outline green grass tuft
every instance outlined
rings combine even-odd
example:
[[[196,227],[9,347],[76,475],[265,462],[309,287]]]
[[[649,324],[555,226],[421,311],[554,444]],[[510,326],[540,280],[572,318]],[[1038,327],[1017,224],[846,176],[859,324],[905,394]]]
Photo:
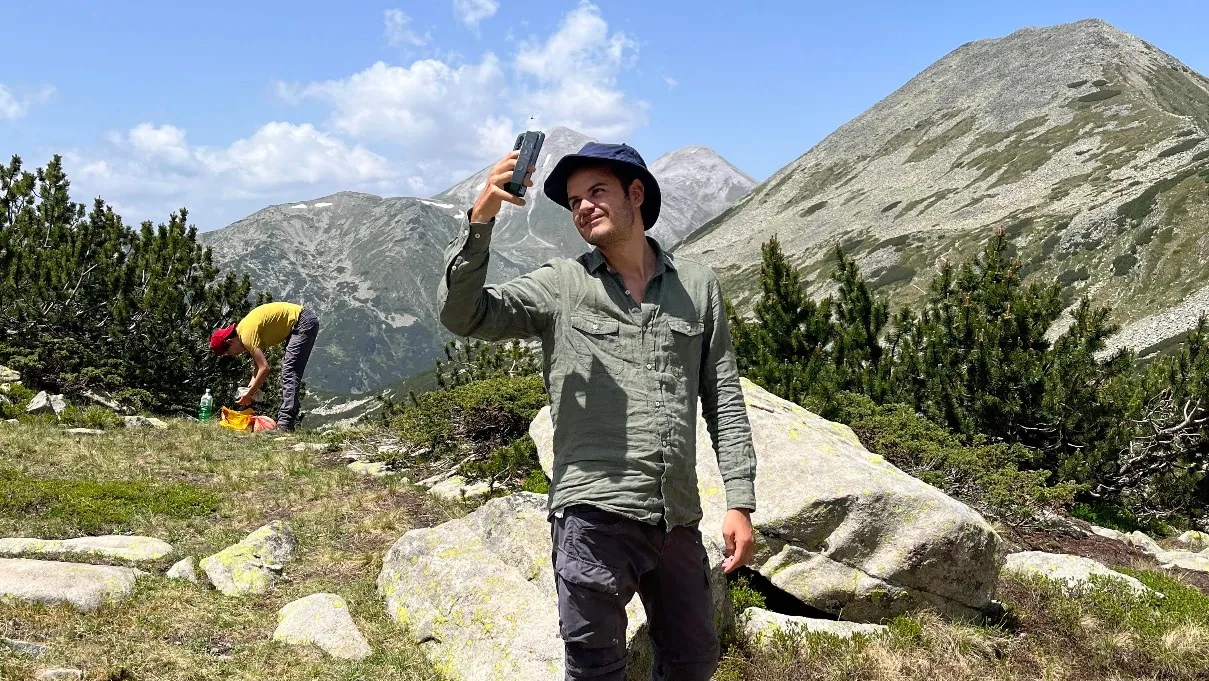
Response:
[[[85,534],[120,534],[137,517],[149,515],[178,519],[209,515],[218,511],[220,500],[214,493],[187,483],[158,483],[122,480],[102,480],[38,479],[23,474],[13,469],[0,470],[0,517],[16,519],[26,516],[38,516],[44,521],[51,521],[75,528]]]

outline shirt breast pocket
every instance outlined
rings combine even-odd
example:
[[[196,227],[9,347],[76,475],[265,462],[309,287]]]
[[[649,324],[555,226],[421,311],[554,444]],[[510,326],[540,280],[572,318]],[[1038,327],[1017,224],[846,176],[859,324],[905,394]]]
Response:
[[[668,365],[672,372],[682,376],[690,372],[699,370],[701,360],[704,326],[702,322],[674,317],[670,317],[667,321],[670,344],[668,356]]]
[[[618,321],[607,317],[591,315],[575,315],[571,317],[569,334],[571,343],[575,350],[576,367],[590,375],[603,372],[610,373],[619,371],[622,362],[621,355],[620,326]]]

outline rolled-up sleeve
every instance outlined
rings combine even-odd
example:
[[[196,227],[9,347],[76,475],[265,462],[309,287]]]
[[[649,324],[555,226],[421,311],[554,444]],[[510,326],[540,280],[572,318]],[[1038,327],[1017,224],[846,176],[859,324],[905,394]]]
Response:
[[[539,338],[549,325],[555,310],[558,292],[558,273],[550,263],[501,285],[486,286],[491,236],[495,221],[484,223],[470,222],[468,213],[463,228],[450,243],[445,252],[445,264],[438,290],[438,300],[441,323],[451,332],[457,335],[491,341],[509,338]]]
[[[748,417],[732,346],[728,322],[720,284],[715,277],[710,283],[709,312],[705,321],[705,340],[708,345],[704,350],[700,379],[700,393],[703,416],[716,452],[719,469],[724,482],[728,509],[756,510],[755,488],[756,456]]]

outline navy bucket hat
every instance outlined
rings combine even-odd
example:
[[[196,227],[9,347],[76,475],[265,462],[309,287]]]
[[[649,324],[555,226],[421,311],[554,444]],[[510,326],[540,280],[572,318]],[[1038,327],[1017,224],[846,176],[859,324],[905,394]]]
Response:
[[[644,229],[649,230],[657,221],[661,205],[661,193],[657,182],[646,166],[645,162],[636,150],[625,144],[606,144],[590,142],[582,147],[579,152],[562,157],[545,180],[543,188],[545,195],[559,205],[570,210],[567,192],[567,180],[574,171],[585,166],[598,165],[624,166],[633,172],[637,179],[641,180],[645,190],[643,203],[640,209],[644,224]]]

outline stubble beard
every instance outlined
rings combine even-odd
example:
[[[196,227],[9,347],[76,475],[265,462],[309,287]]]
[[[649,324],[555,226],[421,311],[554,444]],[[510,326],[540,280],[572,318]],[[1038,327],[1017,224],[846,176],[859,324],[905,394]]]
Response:
[[[614,211],[613,216],[609,216],[610,229],[598,233],[590,229],[584,237],[586,242],[590,245],[605,251],[625,243],[632,237],[633,226],[635,214],[629,204],[625,204],[620,210]]]

